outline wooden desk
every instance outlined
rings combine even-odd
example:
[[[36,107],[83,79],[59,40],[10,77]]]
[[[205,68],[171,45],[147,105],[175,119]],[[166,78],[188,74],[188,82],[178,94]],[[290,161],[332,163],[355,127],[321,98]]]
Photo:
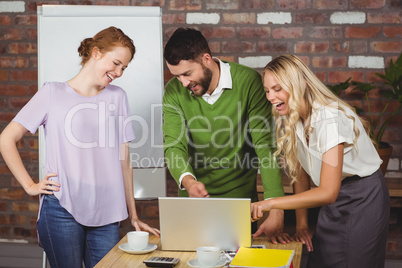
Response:
[[[113,247],[110,251],[94,268],[107,268],[116,267],[120,268],[127,267],[147,267],[142,261],[148,259],[152,256],[174,257],[180,259],[180,261],[175,267],[179,268],[184,267],[190,267],[186,264],[189,260],[196,259],[196,252],[167,251],[161,251],[160,239],[152,235],[151,235],[149,239],[149,243],[157,244],[158,248],[154,251],[150,253],[142,255],[138,255],[128,254],[119,249],[118,245],[125,243],[127,243],[127,238],[126,236],[121,239],[118,244]],[[261,237],[254,239],[253,244],[264,244],[267,248],[276,249],[294,249],[295,253],[293,261],[294,268],[300,268],[300,264],[302,251],[302,244],[299,242],[292,242],[285,245],[281,244],[275,245],[267,241],[266,237]]]

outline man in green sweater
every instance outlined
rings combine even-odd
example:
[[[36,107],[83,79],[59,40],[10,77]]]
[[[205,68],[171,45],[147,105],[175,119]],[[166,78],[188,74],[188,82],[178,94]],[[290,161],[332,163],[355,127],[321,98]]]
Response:
[[[216,58],[212,58],[208,43],[198,30],[178,28],[165,46],[164,54],[169,70],[175,77],[167,83],[163,99],[163,124],[165,160],[171,174],[179,186],[179,196],[208,197],[251,198],[252,202],[257,201],[256,176],[259,168],[264,188],[264,199],[284,195],[280,170],[277,166],[273,156],[275,145],[271,107],[265,96],[260,74],[253,69],[235,63],[224,62]],[[253,236],[264,233],[275,243],[279,240],[282,244],[289,241],[287,234],[283,234],[283,210],[271,210],[267,219]]]

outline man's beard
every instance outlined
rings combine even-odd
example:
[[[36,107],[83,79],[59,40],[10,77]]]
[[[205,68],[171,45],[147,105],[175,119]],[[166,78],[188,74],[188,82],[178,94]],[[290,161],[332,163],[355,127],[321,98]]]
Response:
[[[205,67],[202,63],[203,75],[204,75],[202,79],[197,83],[201,88],[201,92],[196,92],[192,91],[194,96],[195,96],[199,97],[203,95],[208,91],[212,78],[212,72],[209,68]],[[193,83],[191,83],[187,88],[190,90]]]

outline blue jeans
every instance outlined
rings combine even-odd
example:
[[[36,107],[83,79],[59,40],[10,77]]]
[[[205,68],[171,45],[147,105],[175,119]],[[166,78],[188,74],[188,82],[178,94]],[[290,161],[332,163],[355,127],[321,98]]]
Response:
[[[81,268],[83,260],[86,268],[95,266],[119,240],[118,226],[118,222],[103,226],[97,227],[90,227],[84,226],[75,221],[72,215],[60,205],[58,199],[52,195],[45,195],[42,206],[39,220],[37,224],[39,239],[45,251],[50,264],[52,268]]]

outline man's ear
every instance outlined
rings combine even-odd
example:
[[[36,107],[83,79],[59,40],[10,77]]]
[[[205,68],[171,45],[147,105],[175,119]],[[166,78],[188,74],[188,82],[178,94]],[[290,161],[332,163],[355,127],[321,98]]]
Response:
[[[207,66],[213,61],[213,60],[210,54],[206,53],[205,52],[202,56],[202,63]]]

